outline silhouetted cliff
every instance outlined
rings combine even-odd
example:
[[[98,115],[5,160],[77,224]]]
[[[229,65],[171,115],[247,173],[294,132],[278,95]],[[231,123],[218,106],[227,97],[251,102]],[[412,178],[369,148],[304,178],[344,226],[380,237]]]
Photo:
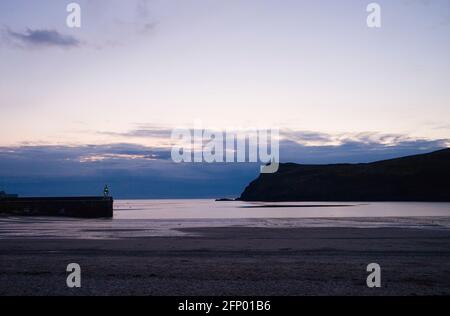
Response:
[[[435,152],[370,163],[353,164],[303,165],[291,163],[280,164],[278,172],[274,174],[261,174],[257,179],[250,183],[241,195],[240,199],[246,201],[450,201],[450,148]]]

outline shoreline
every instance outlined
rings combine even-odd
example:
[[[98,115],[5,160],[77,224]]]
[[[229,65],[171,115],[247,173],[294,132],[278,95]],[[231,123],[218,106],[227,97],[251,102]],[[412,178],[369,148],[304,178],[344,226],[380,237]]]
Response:
[[[171,237],[194,237],[199,235],[194,229],[253,228],[280,229],[309,228],[335,229],[339,228],[374,229],[378,228],[430,230],[439,231],[450,231],[450,217],[446,216],[374,217],[322,217],[300,218],[190,218],[179,219],[119,218],[90,220],[70,218],[34,217],[0,217],[0,240],[16,239],[29,240],[37,239],[42,240],[46,239],[63,240],[118,240],[134,238]]]
[[[450,295],[450,231],[437,229],[320,227],[298,228],[219,227],[199,228],[179,228],[186,236],[124,238],[117,240],[13,238],[0,240],[0,295],[188,295],[241,295],[245,296],[278,295]],[[73,262],[79,263],[82,270],[82,286],[79,290],[66,288],[66,265]],[[382,288],[369,289],[366,285],[366,265],[373,262],[379,263],[382,271]]]

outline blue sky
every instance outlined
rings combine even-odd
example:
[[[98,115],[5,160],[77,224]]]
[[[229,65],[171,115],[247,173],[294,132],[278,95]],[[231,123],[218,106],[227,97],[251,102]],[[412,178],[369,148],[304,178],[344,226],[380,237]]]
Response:
[[[361,162],[429,151],[448,146],[450,135],[450,0],[405,0],[377,1],[382,7],[382,28],[372,30],[366,26],[366,6],[372,1],[230,0],[225,1],[187,0],[90,0],[78,1],[82,9],[82,28],[70,29],[65,25],[67,1],[54,0],[34,1],[0,1],[0,187],[26,195],[39,194],[92,194],[106,182],[111,183],[116,195],[126,197],[182,197],[236,195],[257,175],[258,165],[175,165],[170,160],[170,130],[179,127],[192,127],[195,120],[201,120],[206,128],[218,130],[234,127],[262,126],[282,129],[281,160],[306,163]]]

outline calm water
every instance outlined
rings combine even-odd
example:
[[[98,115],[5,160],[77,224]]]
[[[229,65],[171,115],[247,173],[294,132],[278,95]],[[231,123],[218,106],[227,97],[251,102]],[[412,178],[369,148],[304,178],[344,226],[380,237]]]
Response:
[[[348,202],[284,202],[280,203],[258,202],[241,202],[237,201],[227,202],[216,202],[212,200],[121,200],[115,202],[115,218],[120,219],[218,219],[273,218],[308,218],[339,217],[399,217],[422,216],[450,216],[450,203],[392,203],[378,202],[374,203]]]
[[[347,202],[267,203],[230,202],[216,202],[212,200],[120,200],[115,202],[114,219],[101,219],[89,220],[83,219],[49,218],[0,217],[0,239],[11,238],[71,238],[94,239],[109,239],[156,236],[182,236],[188,234],[178,229],[189,227],[216,227],[233,226],[281,228],[289,227],[404,227],[426,229],[450,229],[450,203],[351,203]]]

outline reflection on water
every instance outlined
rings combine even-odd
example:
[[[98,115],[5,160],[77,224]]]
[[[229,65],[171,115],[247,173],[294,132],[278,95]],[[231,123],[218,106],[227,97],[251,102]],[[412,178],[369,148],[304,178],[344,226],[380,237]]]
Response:
[[[347,202],[343,203],[335,202],[287,202],[275,203],[228,201],[230,202],[216,202],[212,200],[123,200],[115,202],[115,218],[122,219],[216,219],[223,218],[227,219],[238,218],[312,218],[335,217],[399,217],[422,216],[450,216],[450,203],[409,203],[399,202],[395,203],[387,202],[364,203],[358,202],[353,203]]]
[[[280,228],[287,227],[394,227],[429,229],[450,229],[450,203],[350,203],[326,202],[278,203],[216,202],[212,200],[122,200],[115,202],[114,219],[84,219],[29,217],[0,217],[0,239],[11,238],[54,238],[111,239],[159,236],[183,236],[188,234],[177,229],[191,227],[217,227],[232,226]]]

